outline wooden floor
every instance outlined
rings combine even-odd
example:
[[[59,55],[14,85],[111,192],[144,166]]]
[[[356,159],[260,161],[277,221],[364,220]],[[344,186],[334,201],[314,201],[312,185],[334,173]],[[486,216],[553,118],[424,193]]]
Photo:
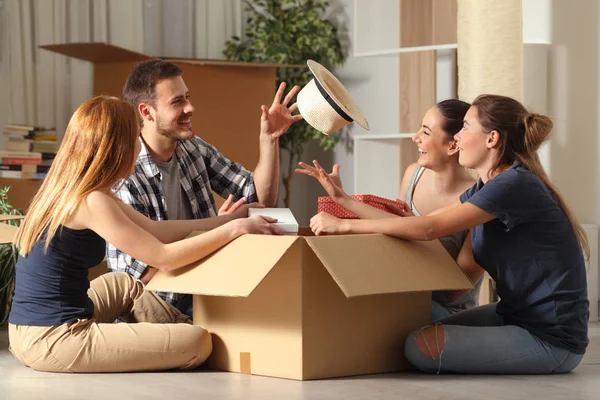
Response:
[[[6,326],[0,328],[0,400],[27,399],[105,399],[116,396],[120,399],[208,399],[212,400],[223,399],[328,399],[394,399],[436,399],[451,400],[540,399],[549,400],[578,399],[600,399],[600,324],[596,323],[590,327],[591,344],[582,364],[573,373],[557,376],[483,376],[431,375],[415,373],[389,374],[304,382],[229,373],[204,371],[184,372],[116,374],[57,374],[36,372],[19,364],[9,352]]]

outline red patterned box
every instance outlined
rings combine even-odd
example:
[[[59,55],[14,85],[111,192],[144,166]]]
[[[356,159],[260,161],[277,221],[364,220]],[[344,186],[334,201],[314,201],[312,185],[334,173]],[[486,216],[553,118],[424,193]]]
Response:
[[[335,203],[331,197],[318,197],[318,212],[326,212],[341,219],[356,219],[357,217],[349,211]],[[403,208],[403,204],[397,201],[384,198],[372,195],[352,195],[351,197],[356,200],[387,212],[391,211],[384,205],[389,204],[394,205],[400,208]]]

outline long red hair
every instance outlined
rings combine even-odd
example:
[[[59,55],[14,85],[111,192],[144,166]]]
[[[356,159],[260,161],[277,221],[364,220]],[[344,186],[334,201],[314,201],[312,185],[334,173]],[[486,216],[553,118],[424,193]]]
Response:
[[[81,202],[88,194],[95,190],[108,191],[117,183],[131,174],[135,160],[135,143],[139,135],[137,117],[134,107],[125,101],[115,97],[98,96],[85,101],[75,112],[71,118],[59,149],[43,184],[33,199],[26,216],[17,234],[15,241],[20,248],[20,253],[24,256],[29,253],[43,232],[47,232],[45,250],[60,226],[70,218]]]

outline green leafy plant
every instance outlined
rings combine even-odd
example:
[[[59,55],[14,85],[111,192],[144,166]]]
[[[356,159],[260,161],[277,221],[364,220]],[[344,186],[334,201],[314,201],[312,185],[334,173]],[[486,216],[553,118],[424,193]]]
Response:
[[[0,244],[0,324],[4,322],[8,316],[12,295],[14,288],[15,276],[16,272],[15,268],[18,256],[19,248],[10,242],[9,244]],[[22,210],[13,207],[8,200],[8,194],[10,187],[0,188],[0,214],[23,215]],[[6,223],[15,226],[19,226],[19,220],[10,220],[1,223]]]
[[[327,1],[317,0],[244,0],[248,17],[243,38],[235,36],[227,42],[224,54],[229,59],[247,62],[255,62],[291,65],[277,68],[277,87],[283,82],[304,87],[313,77],[309,69],[305,67],[307,59],[312,59],[330,69],[343,63],[346,58],[346,51],[342,45],[343,39],[334,24],[323,17],[329,5]],[[279,147],[289,153],[289,161],[287,168],[283,168],[283,181],[285,190],[284,205],[289,208],[291,182],[293,175],[294,166],[304,151],[306,145],[310,140],[318,139],[322,148],[326,150],[333,149],[340,139],[342,132],[327,136],[321,133],[303,121],[292,125],[288,131],[279,139]]]

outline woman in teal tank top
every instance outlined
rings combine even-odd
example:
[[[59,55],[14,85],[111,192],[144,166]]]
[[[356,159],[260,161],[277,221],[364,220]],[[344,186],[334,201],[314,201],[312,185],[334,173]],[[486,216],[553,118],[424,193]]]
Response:
[[[411,215],[426,215],[446,206],[457,200],[461,194],[476,182],[458,162],[458,150],[454,136],[462,127],[464,117],[469,107],[469,103],[452,99],[439,102],[424,115],[421,125],[413,140],[418,147],[419,155],[417,162],[409,166],[404,175],[400,190],[400,200],[405,202],[405,210],[395,209],[389,210],[402,216]],[[483,271],[473,259],[470,236],[468,231],[461,231],[440,238],[441,243],[475,285],[475,290],[447,291],[433,292],[433,297],[431,318],[435,321],[453,314],[477,306]],[[319,174],[320,165],[315,161],[315,167],[300,163],[303,169],[296,169],[297,172],[317,178],[333,199],[339,204],[347,208],[361,218],[389,217],[389,214],[365,205],[359,209],[351,208],[353,203],[346,201],[351,198],[343,191],[339,177],[339,166],[335,165],[331,174]]]

